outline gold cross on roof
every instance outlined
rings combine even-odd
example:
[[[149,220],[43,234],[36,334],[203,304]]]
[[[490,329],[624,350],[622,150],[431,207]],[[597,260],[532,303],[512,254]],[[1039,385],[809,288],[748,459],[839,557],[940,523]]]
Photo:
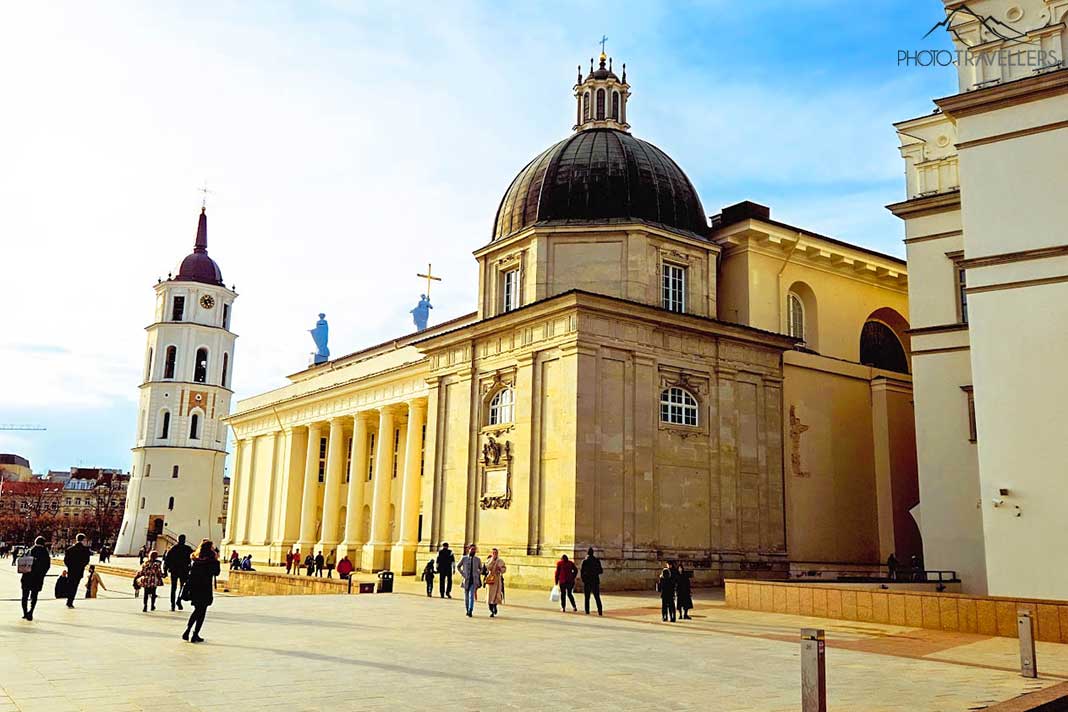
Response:
[[[421,273],[417,274],[417,277],[426,279],[427,281],[426,295],[428,299],[430,295],[431,281],[441,281],[441,278],[433,275],[432,272],[432,266],[429,262],[426,274]]]

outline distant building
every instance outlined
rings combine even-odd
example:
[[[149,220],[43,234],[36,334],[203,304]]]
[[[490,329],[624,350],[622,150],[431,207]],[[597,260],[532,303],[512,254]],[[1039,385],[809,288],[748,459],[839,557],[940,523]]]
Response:
[[[71,468],[63,484],[63,497],[60,508],[60,515],[78,517],[94,514],[103,510],[119,513],[124,509],[130,476],[118,470],[97,468]],[[56,473],[62,475],[66,473]]]
[[[7,481],[27,481],[32,479],[32,472],[29,461],[25,458],[14,454],[0,454],[0,480]]]
[[[33,514],[58,513],[62,498],[63,488],[62,484],[39,480],[19,481],[0,480],[0,513],[7,514]]]

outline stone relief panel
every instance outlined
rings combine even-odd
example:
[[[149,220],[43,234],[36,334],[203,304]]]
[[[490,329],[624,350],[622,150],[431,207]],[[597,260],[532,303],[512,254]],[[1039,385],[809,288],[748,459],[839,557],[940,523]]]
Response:
[[[500,441],[491,435],[484,438],[480,454],[481,488],[480,509],[506,509],[510,507],[512,497],[511,481],[513,455],[511,441]]]

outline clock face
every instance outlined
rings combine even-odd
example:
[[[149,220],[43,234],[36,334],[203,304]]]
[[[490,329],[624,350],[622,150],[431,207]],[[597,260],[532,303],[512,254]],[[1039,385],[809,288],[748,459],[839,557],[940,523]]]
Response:
[[[210,295],[203,295],[200,299],[199,303],[203,308],[207,309],[211,309],[215,304],[215,299]]]

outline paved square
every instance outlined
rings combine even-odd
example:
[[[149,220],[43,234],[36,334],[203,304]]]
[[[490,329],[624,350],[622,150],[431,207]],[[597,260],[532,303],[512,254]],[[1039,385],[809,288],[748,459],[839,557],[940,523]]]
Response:
[[[401,582],[395,595],[255,597],[219,596],[209,613],[201,646],[179,640],[186,617],[163,604],[155,614],[143,614],[127,579],[105,577],[112,591],[71,611],[50,596],[42,598],[34,623],[19,620],[18,579],[6,561],[0,567],[0,596],[7,601],[0,626],[0,712],[7,710],[317,710],[477,709],[690,710],[795,710],[799,708],[799,627],[812,624],[827,628],[830,708],[840,710],[973,710],[1068,678],[1068,646],[1039,644],[1039,663],[1044,679],[1028,681],[1014,671],[1016,641],[867,624],[855,624],[729,609],[699,590],[694,622],[661,624],[658,601],[650,595],[608,595],[606,617],[559,612],[542,591],[510,591],[500,619],[490,620],[482,603],[474,619],[465,618],[461,598],[428,600],[409,579]]]

